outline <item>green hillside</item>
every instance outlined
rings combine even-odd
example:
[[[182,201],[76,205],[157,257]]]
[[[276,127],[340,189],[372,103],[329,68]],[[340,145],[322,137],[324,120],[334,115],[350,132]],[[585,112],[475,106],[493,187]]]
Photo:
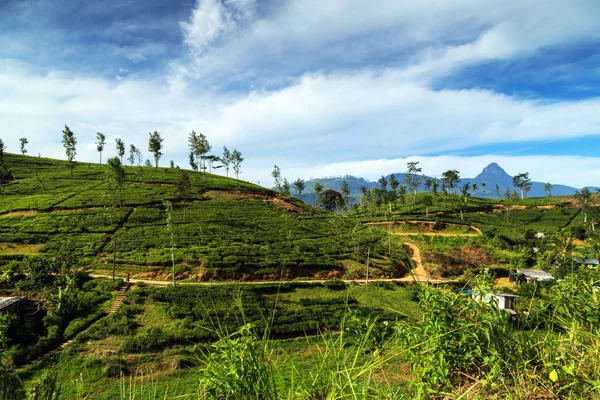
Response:
[[[271,190],[249,183],[213,174],[189,172],[191,187],[185,203],[175,187],[183,172],[176,168],[126,167],[122,206],[113,208],[112,194],[106,183],[107,165],[77,163],[71,174],[66,161],[7,154],[4,159],[14,179],[2,185],[0,199],[0,258],[17,259],[29,254],[65,256],[79,265],[92,267],[100,272],[112,269],[113,255],[119,274],[129,273],[146,277],[159,277],[171,271],[171,246],[163,200],[173,202],[174,254],[178,279],[242,278],[249,279],[343,276],[350,261],[356,271],[365,261],[368,248],[374,265],[373,275],[396,276],[409,268],[406,254],[400,244],[391,249],[381,232],[374,232],[357,221],[319,210],[292,198],[281,199]]]

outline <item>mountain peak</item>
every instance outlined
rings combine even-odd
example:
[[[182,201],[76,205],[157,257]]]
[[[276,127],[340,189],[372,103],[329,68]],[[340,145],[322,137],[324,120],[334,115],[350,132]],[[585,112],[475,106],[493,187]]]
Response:
[[[496,163],[494,162],[486,166],[483,170],[475,179],[477,181],[502,181],[502,183],[512,180],[512,177],[506,173],[507,172]]]

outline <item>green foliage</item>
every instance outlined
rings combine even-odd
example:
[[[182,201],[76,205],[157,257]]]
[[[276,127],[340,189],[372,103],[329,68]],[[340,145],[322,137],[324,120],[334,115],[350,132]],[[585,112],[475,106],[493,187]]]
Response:
[[[253,333],[250,326],[244,325],[240,330],[214,344],[211,352],[205,355],[206,365],[200,372],[199,385],[203,397],[207,395],[211,398],[249,399],[281,399],[274,377],[273,364],[265,361],[266,353],[264,346]]]

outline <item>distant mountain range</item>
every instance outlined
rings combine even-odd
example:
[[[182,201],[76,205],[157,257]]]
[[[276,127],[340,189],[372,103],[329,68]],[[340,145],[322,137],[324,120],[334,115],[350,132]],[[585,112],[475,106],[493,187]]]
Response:
[[[498,191],[502,197],[506,187],[513,191],[512,177],[496,163],[491,163],[482,170],[482,172],[473,178],[462,178],[457,186],[458,187],[468,183],[477,185],[477,190],[468,192],[475,197],[498,197],[496,190],[496,183],[498,186]],[[318,181],[327,189],[331,189],[339,191],[343,181],[346,180],[349,186],[351,193],[351,198],[358,200],[361,194],[361,187],[364,186],[369,189],[375,187],[380,188],[379,182],[371,181],[360,177],[346,176],[332,178],[312,179],[306,182],[306,189],[303,195],[304,200],[310,203],[315,203],[315,196],[313,190],[314,184]],[[582,189],[565,185],[553,184],[552,191],[553,196],[571,195]],[[539,182],[531,181],[531,189],[527,195],[529,197],[543,197],[547,195],[544,189],[545,182]],[[393,174],[398,182],[404,185],[404,180],[407,175],[403,172]],[[482,187],[482,181],[486,184],[485,193]],[[418,191],[426,190],[422,184]],[[589,186],[592,191],[598,188]],[[385,176],[388,181],[391,174]],[[442,177],[437,177],[438,180]]]

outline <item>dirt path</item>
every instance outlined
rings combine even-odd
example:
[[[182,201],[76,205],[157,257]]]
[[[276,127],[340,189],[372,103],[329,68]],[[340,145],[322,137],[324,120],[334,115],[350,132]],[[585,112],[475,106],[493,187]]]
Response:
[[[176,285],[189,286],[219,286],[235,284],[238,285],[267,285],[281,283],[294,283],[323,284],[329,281],[324,279],[316,279],[312,280],[302,280],[280,281],[273,280],[267,281],[224,281],[202,282],[194,282],[178,281]],[[418,281],[432,283],[436,284],[453,282],[455,280],[441,279],[428,279],[428,274],[424,270],[420,262],[420,251],[417,256],[419,261],[415,270],[415,277],[409,276],[398,278],[385,278],[369,279],[369,282],[407,282]],[[139,283],[155,286],[167,286],[172,285],[172,280],[155,280],[130,278],[130,282],[134,284]],[[347,284],[355,283],[360,284],[366,283],[366,279],[344,279],[343,282]],[[111,279],[112,275],[90,274],[91,278],[106,278]]]
[[[365,223],[368,225],[395,225],[418,224],[435,225],[436,222],[428,220],[408,220],[404,221],[382,222],[373,222]],[[446,222],[440,222],[444,225],[449,226],[455,226],[464,228],[468,228],[476,232],[476,234],[459,234],[462,235],[472,235],[483,234],[482,230],[477,227],[472,225],[468,225]],[[446,235],[459,235],[450,233],[446,234],[434,232],[431,232],[432,235],[438,234],[443,236]]]
[[[393,235],[406,236],[416,236],[420,235],[431,236],[456,236],[471,237],[480,236],[480,234],[478,233],[451,233],[447,232],[443,233],[435,232],[391,232],[389,233]]]
[[[430,277],[428,272],[423,268],[421,256],[419,247],[412,243],[406,242],[402,244],[411,249],[412,253],[411,259],[415,262],[416,267],[413,272],[413,276],[401,278],[400,279],[411,278],[406,280],[428,281]]]

